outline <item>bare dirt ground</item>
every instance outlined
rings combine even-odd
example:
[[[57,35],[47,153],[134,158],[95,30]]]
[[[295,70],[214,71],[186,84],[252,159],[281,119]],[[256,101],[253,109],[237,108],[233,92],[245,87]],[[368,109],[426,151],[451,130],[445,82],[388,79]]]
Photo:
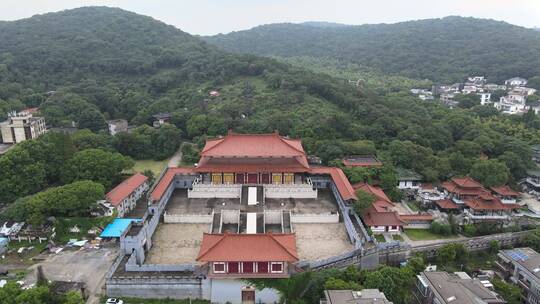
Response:
[[[347,252],[353,249],[353,245],[350,243],[347,235],[345,226],[341,223],[333,223],[331,224],[293,224],[293,229],[296,234],[297,248],[300,260],[319,260],[327,258]]]
[[[83,282],[86,283],[87,291],[89,296],[88,303],[98,303],[99,299],[105,280],[105,275],[117,256],[118,252],[118,248],[103,248],[99,249],[86,249],[74,251],[63,251],[58,254],[51,255],[45,260],[29,268],[29,272],[24,281],[28,284],[36,283],[36,269],[38,265],[42,265],[45,276],[48,280],[69,281]]]
[[[163,224],[159,225],[153,237],[153,246],[150,251],[145,262],[149,264],[171,264],[194,263],[198,254],[204,232],[209,232],[210,224]]]

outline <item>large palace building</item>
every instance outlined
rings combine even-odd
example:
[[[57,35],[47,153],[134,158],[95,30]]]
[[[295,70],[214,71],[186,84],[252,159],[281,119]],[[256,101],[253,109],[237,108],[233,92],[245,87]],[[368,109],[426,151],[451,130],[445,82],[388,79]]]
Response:
[[[178,298],[187,297],[207,299],[214,303],[272,303],[280,299],[275,290],[255,290],[245,279],[284,278],[301,271],[307,265],[362,250],[371,239],[358,216],[349,209],[356,198],[355,192],[342,170],[334,167],[310,166],[300,140],[287,138],[276,133],[266,134],[236,134],[231,132],[226,136],[208,140],[201,152],[199,162],[192,167],[168,168],[159,176],[148,197],[148,210],[141,222],[134,222],[119,239],[124,253],[107,278],[107,291],[110,296],[146,296],[144,284],[152,287],[152,294]]]

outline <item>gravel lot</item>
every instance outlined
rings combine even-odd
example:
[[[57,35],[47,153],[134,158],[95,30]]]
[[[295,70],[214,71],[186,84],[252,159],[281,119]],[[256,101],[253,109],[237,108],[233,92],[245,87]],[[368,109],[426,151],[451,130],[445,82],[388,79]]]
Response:
[[[119,248],[102,248],[100,249],[88,249],[73,251],[63,251],[58,254],[51,255],[45,260],[29,268],[30,271],[25,279],[28,284],[35,283],[36,279],[36,267],[42,264],[45,276],[49,280],[70,281],[85,282],[87,286],[87,291],[89,295],[88,303],[98,303],[98,296],[102,291],[105,275],[117,256]]]
[[[293,228],[296,235],[297,245],[297,249],[300,260],[318,260],[327,258],[344,253],[353,249],[353,245],[349,242],[345,226],[341,223],[333,223],[331,224],[293,224]]]
[[[152,239],[153,245],[146,259],[145,263],[152,264],[170,264],[193,263],[198,254],[204,232],[209,232],[210,224],[185,224],[161,223],[158,227]]]

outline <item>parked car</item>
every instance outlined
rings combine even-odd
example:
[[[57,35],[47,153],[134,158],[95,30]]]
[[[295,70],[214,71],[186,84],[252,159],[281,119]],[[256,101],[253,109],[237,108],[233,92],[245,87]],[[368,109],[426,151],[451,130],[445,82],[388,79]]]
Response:
[[[109,298],[108,300],[107,298],[106,304],[122,304],[124,303],[123,300],[115,298]]]

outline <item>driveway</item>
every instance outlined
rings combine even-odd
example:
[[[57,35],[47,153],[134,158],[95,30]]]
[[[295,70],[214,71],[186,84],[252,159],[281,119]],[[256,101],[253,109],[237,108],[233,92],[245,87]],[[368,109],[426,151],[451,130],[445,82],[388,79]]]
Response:
[[[169,160],[168,165],[169,168],[173,167],[177,167],[181,164],[182,158],[182,148],[185,144],[189,144],[192,145],[192,143],[186,142],[182,142],[179,148],[175,153]]]

